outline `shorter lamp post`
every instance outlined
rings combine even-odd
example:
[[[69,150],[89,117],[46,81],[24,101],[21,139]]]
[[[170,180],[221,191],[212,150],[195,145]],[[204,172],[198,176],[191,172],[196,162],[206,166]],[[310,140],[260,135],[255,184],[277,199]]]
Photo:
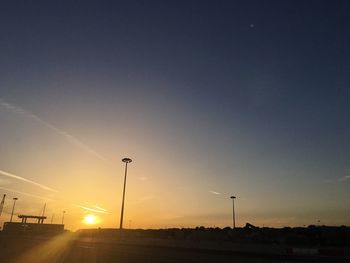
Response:
[[[237,197],[234,196],[229,197],[232,199],[232,208],[233,208],[232,212],[233,210],[232,215],[232,220],[233,228],[235,228],[235,212],[234,199]]]
[[[10,222],[12,222],[14,212],[16,201],[19,199],[15,197],[16,198],[13,198],[14,201],[11,215]]]

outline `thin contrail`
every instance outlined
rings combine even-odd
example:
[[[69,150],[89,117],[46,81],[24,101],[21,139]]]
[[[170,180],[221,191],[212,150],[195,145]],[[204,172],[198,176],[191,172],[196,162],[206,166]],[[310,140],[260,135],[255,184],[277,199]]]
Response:
[[[23,181],[39,187],[45,190],[51,191],[54,192],[58,192],[58,191],[42,184],[38,183],[28,179],[12,174],[2,170],[0,170],[0,174],[7,177]]]
[[[92,212],[100,213],[105,214],[111,214],[108,212],[103,210],[90,208],[84,206],[78,205],[74,205],[85,210]]]
[[[111,164],[111,162],[106,158],[88,146],[72,135],[63,130],[60,129],[48,122],[42,119],[38,116],[30,112],[25,110],[18,106],[11,104],[0,98],[0,105],[8,110],[12,111],[18,114],[20,114],[41,124],[65,138],[67,141],[76,146],[82,149],[101,160],[107,163]]]
[[[94,206],[96,209],[107,212],[107,210],[98,206]]]

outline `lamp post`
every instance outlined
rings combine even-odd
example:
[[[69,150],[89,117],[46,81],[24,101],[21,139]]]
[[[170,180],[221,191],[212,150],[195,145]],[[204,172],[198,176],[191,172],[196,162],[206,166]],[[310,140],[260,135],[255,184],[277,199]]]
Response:
[[[229,197],[232,199],[232,205],[233,211],[232,209],[233,213],[232,216],[232,220],[233,228],[235,228],[235,214],[234,199],[237,197],[234,196]]]
[[[11,215],[10,222],[12,222],[12,220],[14,212],[16,201],[19,199],[15,197],[16,198],[13,198],[14,201]]]
[[[126,183],[127,173],[127,169],[128,163],[130,163],[133,161],[129,158],[123,158],[122,161],[123,162],[125,163],[125,168],[124,185],[123,190],[122,203],[121,212],[120,225],[120,229],[123,229],[123,221],[124,209],[125,193]]]
[[[62,211],[62,226],[64,222],[64,216],[66,212],[67,211]]]

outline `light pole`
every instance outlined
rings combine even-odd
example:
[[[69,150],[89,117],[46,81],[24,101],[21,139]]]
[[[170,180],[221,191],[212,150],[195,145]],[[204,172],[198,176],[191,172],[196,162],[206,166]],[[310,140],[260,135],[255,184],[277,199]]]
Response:
[[[123,158],[122,161],[123,162],[125,163],[125,168],[124,185],[123,190],[122,203],[121,212],[120,225],[120,229],[123,229],[123,221],[124,209],[125,193],[126,183],[127,173],[127,169],[128,163],[130,163],[133,161],[129,158]]]
[[[237,197],[234,196],[229,197],[232,199],[232,203],[233,207],[232,205],[233,210],[232,219],[233,228],[235,228],[235,214],[234,199]]]
[[[10,222],[12,222],[12,220],[14,212],[16,201],[19,199],[15,197],[16,198],[13,198],[14,201],[11,215]]]
[[[64,222],[64,216],[66,212],[67,211],[62,211],[62,226]]]

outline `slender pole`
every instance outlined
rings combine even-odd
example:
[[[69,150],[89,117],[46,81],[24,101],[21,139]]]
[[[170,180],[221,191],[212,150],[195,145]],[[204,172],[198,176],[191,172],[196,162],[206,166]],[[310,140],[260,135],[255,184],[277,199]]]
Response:
[[[19,199],[17,198],[13,198],[14,201],[11,215],[10,222],[12,222],[14,212],[16,201]]]
[[[0,204],[0,216],[1,216],[5,202],[6,194],[4,194],[2,200]]]
[[[232,216],[232,221],[233,227],[235,230],[236,225],[235,227],[235,211],[234,200],[236,197],[235,196],[231,196],[232,202],[232,206],[233,210],[231,211],[233,211]]]
[[[45,202],[42,214],[43,217],[45,215],[46,205],[46,204]]]
[[[64,222],[64,216],[66,212],[67,211],[62,211],[62,226]]]
[[[235,211],[234,202],[234,198],[233,200],[233,228],[235,228],[236,227],[235,222]]]
[[[121,212],[120,225],[120,229],[123,229],[123,220],[124,210],[125,194],[126,183],[127,175],[127,170],[128,162],[125,162],[125,168],[124,185],[123,189],[122,204]]]

